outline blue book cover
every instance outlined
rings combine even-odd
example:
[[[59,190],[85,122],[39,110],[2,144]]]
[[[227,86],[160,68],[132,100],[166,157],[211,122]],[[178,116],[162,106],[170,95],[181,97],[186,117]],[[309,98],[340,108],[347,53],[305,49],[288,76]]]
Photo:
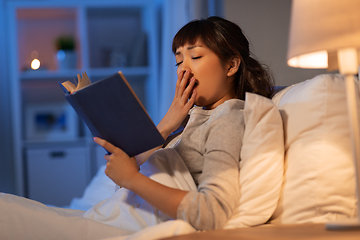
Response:
[[[98,81],[71,93],[65,90],[65,97],[69,103],[87,126],[93,135],[104,139],[123,150],[131,157],[163,144],[164,140],[138,98],[121,72],[119,72],[104,79]]]

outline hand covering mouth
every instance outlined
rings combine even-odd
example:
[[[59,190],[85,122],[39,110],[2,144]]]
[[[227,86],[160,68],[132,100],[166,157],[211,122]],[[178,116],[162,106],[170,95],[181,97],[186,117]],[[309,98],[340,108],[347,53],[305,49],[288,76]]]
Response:
[[[197,80],[195,80],[194,88],[198,86],[199,84]],[[189,80],[186,86],[187,88],[190,83],[190,80]]]
[[[193,93],[193,91],[199,84],[197,80],[194,81],[196,81],[193,87],[189,96],[189,100],[190,99]],[[190,82],[189,81],[186,87],[188,86]]]

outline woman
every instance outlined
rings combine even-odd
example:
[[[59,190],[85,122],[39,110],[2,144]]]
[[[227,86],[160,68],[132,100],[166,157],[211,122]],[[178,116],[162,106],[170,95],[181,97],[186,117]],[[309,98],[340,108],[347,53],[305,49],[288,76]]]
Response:
[[[139,168],[148,158],[152,159],[157,157],[164,150],[154,149],[133,158],[128,156],[120,149],[102,139],[94,138],[95,142],[105,148],[110,154],[105,156],[107,163],[106,173],[115,183],[139,196],[152,206],[173,219],[182,219],[188,222],[194,227],[201,230],[216,229],[223,227],[237,205],[239,197],[239,164],[244,128],[243,112],[245,93],[250,91],[270,98],[273,90],[273,80],[264,67],[250,56],[249,44],[241,29],[236,24],[218,17],[211,17],[204,20],[197,20],[189,23],[179,30],[174,39],[172,48],[175,55],[178,75],[174,99],[168,111],[157,127],[159,131],[165,139],[180,126],[189,113],[190,117],[188,123],[180,136],[172,141],[169,146],[184,162],[192,176],[196,185],[196,190],[182,190],[170,187],[155,181],[139,172]],[[88,212],[85,216],[106,223],[106,219],[96,217],[100,208],[96,207]]]

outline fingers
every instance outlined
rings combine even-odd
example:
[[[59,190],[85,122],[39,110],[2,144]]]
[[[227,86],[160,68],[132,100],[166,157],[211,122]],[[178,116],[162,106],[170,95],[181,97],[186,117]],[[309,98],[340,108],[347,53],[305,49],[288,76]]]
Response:
[[[195,99],[197,94],[196,90],[194,89],[191,94],[191,96],[187,103],[186,103],[188,108],[190,109],[195,103]],[[195,80],[194,83],[195,85]]]
[[[180,71],[177,81],[175,95],[174,100],[176,100],[185,105],[188,105],[190,97],[193,96],[195,97],[197,95],[191,95],[194,91],[194,87],[196,83],[196,80],[194,76],[190,76],[193,74],[187,69],[181,72]],[[192,102],[191,106],[192,106],[194,102]]]
[[[109,154],[105,154],[104,158],[108,163],[110,161],[111,155]]]
[[[184,73],[184,71],[183,71],[179,73],[178,76],[176,84],[175,94],[175,98],[177,98],[179,94],[178,94],[180,86],[180,83],[183,77]]]
[[[93,138],[94,142],[106,149],[109,153],[114,153],[118,151],[120,149],[116,147],[110,143],[103,139],[96,137]]]
[[[190,80],[190,81],[188,85],[184,91],[183,90],[182,100],[187,103],[189,98],[193,95],[192,94],[194,91],[193,87],[194,87],[196,81],[195,77],[192,77]]]
[[[175,97],[177,97],[181,98],[186,87],[189,81],[190,75],[190,70],[185,70],[181,72],[178,77],[176,87]]]

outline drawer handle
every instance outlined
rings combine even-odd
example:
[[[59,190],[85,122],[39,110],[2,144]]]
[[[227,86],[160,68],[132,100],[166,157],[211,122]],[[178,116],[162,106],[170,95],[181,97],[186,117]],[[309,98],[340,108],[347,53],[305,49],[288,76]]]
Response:
[[[51,158],[62,158],[66,156],[66,153],[63,151],[55,151],[50,153]]]

